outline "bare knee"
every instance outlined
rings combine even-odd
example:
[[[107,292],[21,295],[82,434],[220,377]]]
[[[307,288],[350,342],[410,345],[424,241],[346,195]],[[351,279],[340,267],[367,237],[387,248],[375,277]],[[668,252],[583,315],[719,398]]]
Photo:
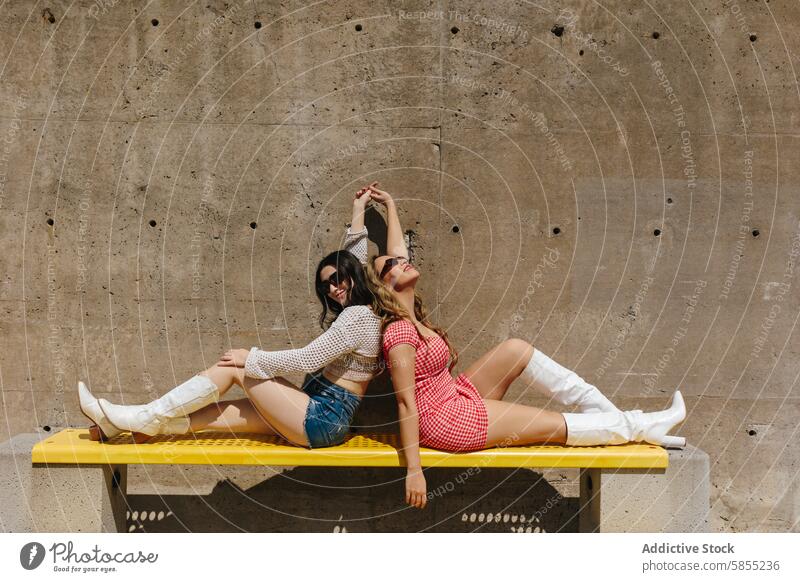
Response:
[[[501,344],[507,352],[516,365],[523,367],[527,364],[533,354],[534,348],[529,342],[519,338],[508,338]]]
[[[219,389],[221,394],[225,393],[233,384],[242,385],[246,377],[244,375],[244,369],[231,366],[220,366],[216,364],[198,374],[203,375],[208,377],[216,384]]]

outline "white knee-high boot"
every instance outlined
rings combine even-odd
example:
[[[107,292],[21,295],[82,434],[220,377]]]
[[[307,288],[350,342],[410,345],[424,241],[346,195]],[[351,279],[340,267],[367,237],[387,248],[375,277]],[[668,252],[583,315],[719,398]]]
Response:
[[[220,396],[218,386],[207,376],[197,374],[159,398],[146,405],[134,406],[115,405],[104,399],[99,399],[99,406],[109,422],[119,429],[151,435],[162,434],[183,434],[189,431],[189,414],[211,403],[218,401]]]
[[[551,396],[558,402],[565,405],[577,405],[582,413],[596,412],[620,412],[618,408],[605,397],[596,386],[588,383],[573,371],[562,366],[547,356],[538,349],[534,348],[534,353],[520,376],[531,382],[537,390],[547,396]]]
[[[685,437],[666,435],[675,425],[685,420],[686,412],[684,401],[680,391],[675,391],[669,408],[658,412],[644,413],[640,410],[581,414],[563,413],[567,427],[567,445],[576,446],[611,445],[645,441],[652,444],[683,448],[685,444]]]
[[[92,394],[84,382],[79,381],[78,385],[79,399],[80,406],[82,413],[99,427],[100,432],[99,435],[94,435],[100,440],[104,440],[112,438],[123,432],[109,422],[99,405],[98,399]]]

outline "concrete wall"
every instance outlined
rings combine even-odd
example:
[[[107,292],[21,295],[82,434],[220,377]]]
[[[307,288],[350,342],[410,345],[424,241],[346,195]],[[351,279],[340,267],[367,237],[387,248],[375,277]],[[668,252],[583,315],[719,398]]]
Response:
[[[75,392],[78,378],[114,401],[143,402],[211,364],[227,348],[300,346],[318,334],[312,277],[319,257],[340,244],[353,190],[376,179],[397,196],[422,274],[421,290],[434,314],[461,349],[460,369],[509,335],[524,338],[603,389],[622,408],[660,409],[680,386],[690,413],[678,432],[711,455],[713,531],[798,531],[800,516],[798,477],[798,253],[800,249],[800,93],[798,89],[800,9],[794,2],[461,2],[206,2],[12,1],[3,4],[0,25],[0,230],[3,248],[0,284],[0,357],[3,410],[0,441],[18,433],[83,425]],[[384,380],[358,418],[362,426],[391,421],[395,402]],[[507,398],[530,404],[542,402],[518,381]],[[368,221],[380,241],[379,216]]]

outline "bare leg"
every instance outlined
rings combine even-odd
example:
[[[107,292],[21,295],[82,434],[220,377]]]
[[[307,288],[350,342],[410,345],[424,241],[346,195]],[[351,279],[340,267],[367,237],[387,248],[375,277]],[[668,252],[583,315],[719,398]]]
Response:
[[[487,448],[500,445],[512,446],[538,443],[559,444],[566,444],[567,434],[567,428],[564,416],[560,413],[514,403],[492,400],[485,400],[489,422],[488,431]]]
[[[191,424],[189,429],[193,432],[204,430],[228,431],[234,433],[277,434],[273,428],[265,421],[249,399],[245,398],[211,404],[193,413],[189,416]]]
[[[491,400],[502,400],[512,382],[519,377],[533,355],[533,346],[521,339],[511,338],[502,342],[487,352],[472,364],[464,373],[480,392],[484,399]]]
[[[235,383],[242,387],[264,423],[268,424],[275,432],[294,444],[301,446],[308,446],[308,440],[303,427],[310,397],[290,382],[280,377],[264,380],[244,376],[244,368],[215,365],[199,374],[209,376],[219,388],[222,395]]]
[[[243,387],[248,397],[265,422],[269,424],[276,432],[294,444],[305,447],[309,444],[304,428],[306,413],[310,400],[309,396],[284,378],[278,377],[267,380],[244,377]]]

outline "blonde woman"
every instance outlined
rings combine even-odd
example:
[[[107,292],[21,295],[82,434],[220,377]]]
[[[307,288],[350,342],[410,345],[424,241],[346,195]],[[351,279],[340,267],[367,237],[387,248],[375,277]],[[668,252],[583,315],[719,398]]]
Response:
[[[666,434],[686,417],[682,393],[675,391],[670,408],[659,412],[619,411],[598,389],[521,339],[507,339],[486,353],[454,379],[451,372],[457,361],[457,354],[450,344],[446,332],[429,321],[422,300],[415,289],[421,274],[410,262],[400,231],[389,229],[389,254],[372,258],[367,266],[368,275],[374,282],[383,310],[383,355],[389,368],[398,404],[401,443],[407,460],[406,502],[420,509],[426,505],[426,485],[420,463],[419,448],[423,446],[454,452],[478,450],[496,446],[547,443],[587,446],[644,441],[665,446],[685,446],[685,438]],[[521,376],[538,390],[562,404],[578,406],[580,412],[564,414],[502,400],[511,382]],[[372,198],[389,205],[391,196],[387,193],[373,188]]]

